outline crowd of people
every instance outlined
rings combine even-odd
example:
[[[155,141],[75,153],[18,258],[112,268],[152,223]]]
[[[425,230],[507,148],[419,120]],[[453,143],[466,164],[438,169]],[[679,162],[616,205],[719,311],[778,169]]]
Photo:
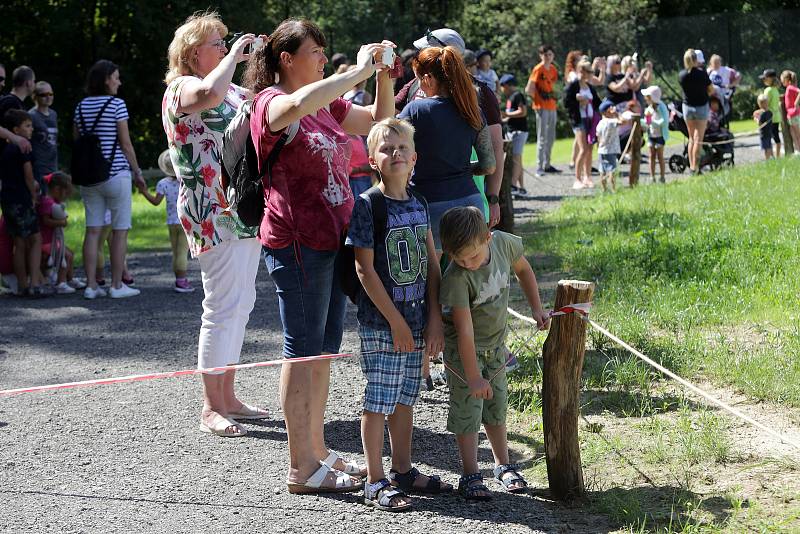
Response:
[[[234,438],[248,434],[244,422],[270,417],[265,409],[244,402],[236,394],[234,370],[219,369],[239,362],[246,327],[256,299],[256,278],[262,256],[274,284],[283,332],[283,357],[279,394],[288,436],[287,488],[293,493],[364,491],[365,503],[387,511],[410,509],[412,492],[439,493],[455,489],[436,476],[423,474],[412,464],[413,408],[431,360],[442,353],[449,392],[448,430],[455,435],[463,470],[457,489],[468,501],[491,500],[478,465],[478,432],[483,424],[495,459],[494,476],[509,493],[525,491],[527,483],[509,457],[506,432],[508,351],[505,344],[510,278],[516,276],[540,329],[549,327],[534,274],[518,237],[497,230],[505,137],[511,143],[514,194],[526,196],[521,156],[528,138],[528,94],[536,121],[537,174],[558,172],[551,161],[559,100],[563,100],[575,138],[573,157],[576,188],[592,187],[593,144],[598,144],[603,187],[613,189],[620,155],[638,124],[647,131],[652,177],[658,163],[662,182],[670,116],[648,62],[640,69],[636,55],[591,59],[574,50],[566,58],[563,96],[558,95],[554,48],[544,44],[522,94],[515,75],[495,73],[490,50],[467,51],[463,38],[453,29],[430,30],[394,59],[390,40],[362,45],[353,62],[339,53],[332,58],[333,74],[326,77],[326,37],[313,21],[288,18],[269,35],[244,34],[227,41],[228,29],[216,13],[198,13],[177,28],[169,48],[161,113],[167,148],[158,161],[164,175],[152,193],[146,185],[131,142],[125,101],[116,96],[121,84],[118,65],[101,59],[87,73],[87,96],[74,107],[73,134],[76,140],[93,138],[102,171],[97,182],[59,171],[53,88],[24,66],[14,70],[12,92],[0,99],[3,147],[0,157],[1,198],[7,250],[19,295],[43,296],[47,274],[60,294],[82,289],[87,300],[105,296],[98,250],[110,238],[111,276],[108,293],[114,298],[136,296],[125,262],[133,185],[154,206],[166,201],[176,292],[189,292],[186,252],[198,260],[204,294],[197,352],[204,397],[198,428],[212,435]],[[344,278],[350,271],[361,284],[355,293],[365,389],[361,430],[366,466],[343,458],[326,446],[324,421],[330,383],[330,360],[293,363],[292,359],[339,353],[345,322]],[[680,112],[688,126],[690,168],[699,172],[697,151],[712,112],[724,117],[739,76],[714,55],[706,72],[699,51],[687,50],[679,80],[685,97]],[[227,145],[225,127],[247,124],[262,180],[264,209],[257,226],[242,222],[222,159]],[[83,252],[86,281],[74,277],[74,253],[64,245],[65,203],[76,183],[86,212]],[[794,137],[800,125],[796,77],[787,70],[782,79]],[[765,74],[766,92],[757,121],[772,124],[774,72]],[[384,425],[388,420],[392,465],[387,475],[383,463]],[[232,81],[240,63],[246,63],[241,86]],[[708,102],[717,95],[721,106],[715,111]],[[365,89],[374,76],[374,97]],[[36,105],[25,111],[29,95]]]

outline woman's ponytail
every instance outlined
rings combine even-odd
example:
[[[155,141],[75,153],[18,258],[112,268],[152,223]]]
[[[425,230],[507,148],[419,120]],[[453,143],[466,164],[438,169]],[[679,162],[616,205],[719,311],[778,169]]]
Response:
[[[464,65],[461,55],[452,47],[448,46],[443,49],[440,58],[445,78],[444,82],[453,100],[461,115],[470,125],[474,130],[481,130],[483,121],[481,117],[477,99],[477,94],[469,74]]]

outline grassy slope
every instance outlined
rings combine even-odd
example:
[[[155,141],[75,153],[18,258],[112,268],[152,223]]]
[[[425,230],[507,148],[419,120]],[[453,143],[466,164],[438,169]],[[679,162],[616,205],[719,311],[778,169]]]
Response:
[[[800,292],[800,256],[797,245],[800,234],[800,218],[794,205],[800,194],[800,160],[779,160],[742,167],[666,186],[644,187],[614,195],[569,201],[532,228],[534,235],[526,240],[529,249],[553,258],[550,266],[538,266],[568,272],[573,276],[596,281],[595,316],[609,328],[678,370],[693,373],[701,370],[719,381],[732,384],[750,396],[800,406],[800,360],[792,356],[800,350],[800,332],[796,325]]]

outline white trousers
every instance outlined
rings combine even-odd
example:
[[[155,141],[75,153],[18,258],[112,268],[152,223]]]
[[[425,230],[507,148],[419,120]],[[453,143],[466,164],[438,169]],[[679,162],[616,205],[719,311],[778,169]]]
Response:
[[[204,294],[202,320],[199,337],[198,354],[198,369],[225,366],[239,362],[246,326],[256,298],[255,282],[260,260],[261,245],[256,237],[246,239],[225,241],[199,256]]]

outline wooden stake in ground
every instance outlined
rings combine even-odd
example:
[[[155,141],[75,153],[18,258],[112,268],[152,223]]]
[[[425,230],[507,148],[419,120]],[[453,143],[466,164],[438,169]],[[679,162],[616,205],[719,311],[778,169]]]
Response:
[[[553,318],[549,333],[543,348],[544,370],[542,387],[544,440],[549,486],[554,497],[561,500],[569,500],[583,496],[585,492],[584,482],[582,474],[578,435],[581,375],[584,357],[587,325],[579,316],[574,313]],[[558,309],[571,304],[591,302],[595,285],[590,282],[571,280],[561,280],[558,284],[554,307]]]
[[[514,224],[513,201],[511,193],[511,177],[513,173],[513,148],[512,143],[504,140],[504,152],[505,154],[502,183],[499,195],[499,204],[501,216],[500,221],[495,228],[508,233],[514,233]]]
[[[637,185],[640,173],[642,134],[642,130],[637,116],[634,120],[632,129],[630,134],[631,148],[631,154],[629,176],[629,183],[630,187]]]

